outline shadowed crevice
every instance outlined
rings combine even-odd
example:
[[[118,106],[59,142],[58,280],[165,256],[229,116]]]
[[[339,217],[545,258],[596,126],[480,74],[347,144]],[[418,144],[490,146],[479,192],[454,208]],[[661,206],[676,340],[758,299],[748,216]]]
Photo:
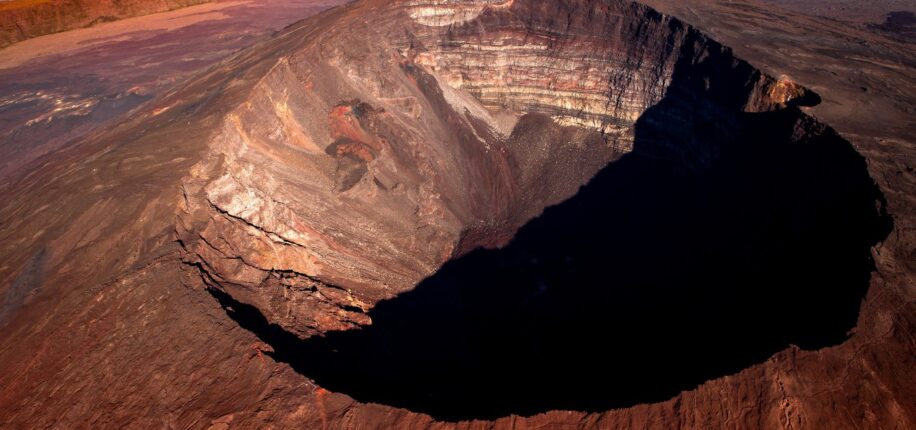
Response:
[[[379,304],[370,314],[374,325],[357,331],[337,332],[303,341],[266,321],[256,309],[218,297],[234,310],[233,317],[275,349],[273,356],[330,390],[345,393],[360,401],[380,403],[426,413],[443,420],[490,419],[513,414],[527,415],[558,409],[598,411],[664,400],[709,380],[740,371],[793,344],[812,350],[842,342],[853,327],[873,269],[869,248],[886,235],[890,224],[881,207],[883,198],[868,175],[864,160],[832,130],[818,126],[795,109],[763,114],[745,114],[734,121],[732,144],[723,146],[711,168],[699,169],[649,156],[664,151],[665,141],[653,125],[679,107],[664,103],[649,111],[638,127],[636,151],[602,170],[579,194],[524,226],[509,246],[498,250],[478,250],[447,264],[413,291]],[[798,135],[806,127],[811,136]]]

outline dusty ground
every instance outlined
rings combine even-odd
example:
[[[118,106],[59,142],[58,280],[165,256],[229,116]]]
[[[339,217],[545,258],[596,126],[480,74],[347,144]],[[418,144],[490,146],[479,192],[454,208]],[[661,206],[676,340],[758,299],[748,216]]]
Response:
[[[174,11],[123,20],[28,40],[0,50],[0,145],[5,155],[0,163],[0,183],[4,183],[4,177],[21,168],[36,158],[113,121],[118,116],[138,106],[184,78],[296,21],[344,1],[338,0],[270,0],[266,1],[227,1],[194,6]]]
[[[74,29],[89,27],[102,23],[174,10],[189,6],[200,4],[211,0],[124,0],[114,1],[80,0],[13,0],[0,3],[0,47],[5,47],[27,39]]]
[[[916,3],[912,0],[876,0],[872,1],[848,0],[808,0],[804,1],[792,0],[763,0],[763,2],[775,5],[781,8],[802,14],[817,16],[843,21],[862,23],[879,23],[884,21],[888,13],[898,11],[916,11]]]

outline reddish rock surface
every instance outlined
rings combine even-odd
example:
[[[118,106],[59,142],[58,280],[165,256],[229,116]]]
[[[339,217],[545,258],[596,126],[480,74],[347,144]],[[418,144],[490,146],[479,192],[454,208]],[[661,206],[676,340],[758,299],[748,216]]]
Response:
[[[912,52],[894,41],[861,32],[862,38],[882,49],[856,53],[864,79],[819,78],[842,67],[835,54],[809,48],[829,24],[762,8],[748,21],[787,43],[776,49],[757,48],[726,18],[748,13],[723,4],[678,11],[710,31],[770,74],[762,73],[722,45],[676,19],[640,5],[614,1],[367,1],[337,8],[290,27],[268,41],[238,53],[133,112],[129,117],[35,162],[1,186],[0,283],[4,296],[0,342],[0,420],[8,427],[365,428],[913,428],[916,415],[914,384],[914,201],[912,122]],[[637,121],[662,102],[672,105],[659,122],[647,124],[659,156],[699,171],[714,163],[728,139],[697,136],[691,126],[703,122],[714,137],[735,134],[744,115],[782,112],[790,116],[792,144],[833,137],[832,131],[795,107],[812,104],[817,97],[804,87],[815,88],[825,102],[809,111],[835,126],[869,159],[869,170],[886,195],[895,230],[873,252],[877,267],[852,337],[838,346],[808,352],[792,346],[735,375],[721,376],[667,401],[601,412],[556,411],[486,420],[447,422],[411,410],[355,401],[344,393],[331,393],[273,357],[274,350],[223,311],[208,289],[254,308],[268,320],[300,340],[372,323],[370,310],[380,301],[408,291],[446,262],[477,247],[503,247],[519,228],[545,208],[567,199],[607,164],[633,150]],[[900,89],[893,99],[852,94],[851,82],[875,83],[877,91]],[[901,53],[900,67],[890,67],[881,54]],[[775,14],[799,21],[795,27],[767,18]],[[849,102],[874,103],[864,110],[851,110]],[[823,61],[787,61],[819,53]]]
[[[12,0],[0,3],[0,48],[30,38],[92,25],[103,22],[166,11],[202,3],[210,0],[140,0],[118,1],[78,0]]]
[[[226,113],[210,141],[207,158],[196,166],[186,186],[180,238],[188,252],[184,257],[237,299],[262,307],[272,321],[305,334],[352,327],[374,303],[410,289],[450,259],[478,246],[501,246],[514,230],[549,206],[569,198],[607,162],[631,150],[634,121],[663,98],[677,63],[690,54],[699,59],[686,67],[719,84],[708,90],[714,109],[760,111],[778,108],[795,95],[790,84],[764,76],[697,32],[645,8],[628,5],[601,6],[588,2],[556,5],[521,3],[483,8],[462,3],[435,6],[435,12],[451,7],[446,21],[431,23],[411,16],[431,16],[425,4],[406,3],[386,6],[370,3],[355,5],[326,20],[312,38],[278,39],[262,49],[279,57],[268,74],[257,82],[243,104]],[[373,28],[371,38],[354,32],[363,14],[374,14],[390,25]],[[448,27],[457,18],[470,19],[477,24]],[[292,277],[293,288],[277,285],[276,278]],[[280,307],[265,304],[283,302],[292,295],[292,302]],[[315,314],[317,306],[331,307]]]

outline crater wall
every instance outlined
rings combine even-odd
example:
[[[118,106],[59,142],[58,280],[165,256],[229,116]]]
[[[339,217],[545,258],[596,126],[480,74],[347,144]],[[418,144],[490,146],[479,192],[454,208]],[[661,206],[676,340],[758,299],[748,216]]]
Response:
[[[711,178],[724,196],[737,194],[744,210],[776,211],[789,238],[829,249],[819,260],[826,269],[854,238],[855,286],[867,281],[868,249],[887,227],[847,231],[842,226],[881,219],[881,198],[872,194],[863,160],[838,135],[794,106],[816,102],[816,96],[787,80],[768,77],[700,33],[674,19],[624,1],[395,2],[365,0],[287,28],[273,39],[240,53],[169,92],[111,129],[101,131],[49,158],[18,182],[1,184],[0,281],[15,293],[1,306],[15,311],[2,332],[0,402],[9,427],[169,425],[194,428],[307,427],[505,428],[578,426],[584,428],[827,427],[908,422],[910,385],[895,372],[911,363],[910,344],[877,336],[812,354],[793,347],[735,364],[738,374],[688,375],[709,382],[664,401],[608,411],[556,411],[556,398],[529,391],[546,403],[521,413],[548,412],[528,417],[503,415],[518,405],[477,415],[497,420],[437,421],[423,386],[401,392],[352,386],[354,372],[338,366],[372,358],[371,334],[394,328],[401,339],[441,327],[402,308],[431,313],[448,329],[461,328],[447,312],[462,300],[440,294],[439,284],[476,276],[461,258],[489,252],[528,265],[507,246],[524,224],[563,243],[579,212],[550,224],[528,224],[546,208],[566,202],[628,239],[609,247],[621,261],[635,261],[616,277],[663,279],[677,266],[705,285],[704,272],[692,266],[713,251],[730,261],[777,248],[781,239],[718,210],[702,182],[694,188],[682,178]],[[673,266],[651,267],[630,245],[646,244],[635,225],[661,225],[650,232],[660,245],[679,233],[687,259],[666,255]],[[801,306],[791,299],[794,285],[739,316],[771,315],[769,305]],[[692,220],[678,219],[678,210],[644,211],[632,201],[660,201],[670,208],[697,202]],[[736,224],[772,241],[774,248],[758,248],[722,229]],[[483,282],[472,292],[491,318],[506,321]],[[638,192],[651,183],[694,190],[696,199]],[[595,212],[568,199],[597,178],[601,185],[583,196],[608,212]],[[913,332],[878,316],[865,325],[871,333]],[[602,301],[570,291],[558,304],[585,303],[600,316]],[[303,371],[296,346],[304,342],[322,354]],[[742,247],[737,253],[708,242],[697,226],[718,229],[717,240]],[[387,367],[370,365],[357,370],[371,381],[391,378]],[[549,241],[542,251],[563,271],[569,261]],[[861,295],[848,291],[831,297],[854,309]],[[831,225],[812,222],[808,209],[834,214]],[[817,237],[791,235],[793,227],[818,224]],[[537,64],[577,75],[552,81]],[[738,278],[727,272],[715,285],[728,293]],[[646,321],[635,306],[618,315],[626,321]],[[749,183],[769,198],[761,203],[738,185]],[[487,399],[519,400],[491,391],[476,399],[488,408]],[[803,264],[808,248],[801,247],[786,255]],[[738,156],[753,175],[722,161]],[[425,369],[394,360],[408,376]],[[650,176],[654,161],[676,167]],[[506,289],[503,303],[517,304],[516,289]],[[778,321],[783,334],[795,335],[792,322]],[[537,377],[522,380],[544,390],[563,385],[538,384]],[[605,186],[624,198],[607,204]],[[758,141],[754,148],[740,148],[746,135]],[[688,313],[677,298],[665,297],[679,312]],[[560,328],[552,339],[575,342]],[[437,412],[466,419],[467,410]],[[743,322],[770,333],[755,317]],[[816,293],[800,303],[823,304]],[[634,405],[630,396],[609,407]],[[788,336],[766,348],[785,348]],[[691,338],[675,336],[691,352]],[[741,266],[772,273],[762,264]]]
[[[181,229],[187,260],[204,268],[216,287],[265,310],[272,320],[305,336],[369,323],[366,313],[378,301],[409,290],[449,260],[478,247],[503,247],[522,224],[572,195],[610,161],[632,151],[635,120],[664,98],[683,101],[684,110],[670,110],[658,137],[670,144],[655,156],[680,158],[688,168],[703,168],[716,156],[717,139],[669,140],[669,136],[692,136],[699,117],[705,118],[712,134],[728,135],[735,114],[781,109],[813,96],[802,87],[767,76],[732,55],[729,50],[673,18],[632,3],[589,0],[542,2],[518,0],[506,2],[360,2],[343,11],[339,19],[319,34],[298,40],[254,86],[244,102],[228,111],[209,142],[209,152],[185,187],[187,205]],[[690,78],[671,89],[674,72]],[[260,49],[277,50],[270,42]]]

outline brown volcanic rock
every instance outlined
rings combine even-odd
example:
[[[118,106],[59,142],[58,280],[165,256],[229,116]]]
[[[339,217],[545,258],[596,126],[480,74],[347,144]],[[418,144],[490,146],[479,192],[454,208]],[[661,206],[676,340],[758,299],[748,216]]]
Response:
[[[189,252],[185,260],[201,266],[211,278],[238,299],[258,305],[274,322],[304,334],[352,327],[374,303],[410,289],[446,261],[478,246],[502,246],[518,226],[540,213],[541,209],[570,197],[608,161],[632,150],[632,129],[637,117],[663,97],[676,63],[686,55],[713,58],[695,67],[719,82],[708,94],[726,110],[760,111],[776,108],[804,90],[762,75],[698,33],[648,9],[624,3],[608,5],[593,2],[493,4],[408,2],[386,5],[369,2],[357,4],[312,40],[303,40],[255,84],[245,103],[231,110],[210,140],[208,158],[196,167],[186,189],[186,211],[180,237]],[[363,30],[363,14],[375,15],[385,24]],[[474,19],[473,24],[450,26],[440,15],[456,20]],[[279,52],[269,43],[264,51]]]
[[[93,25],[97,23],[171,10],[192,5],[204,3],[211,0],[134,0],[122,1],[70,0],[13,0],[0,3],[0,48],[4,47],[23,40],[44,35]]]
[[[604,428],[642,426],[655,428],[912,427],[913,301],[907,298],[895,305],[872,288],[856,336],[840,347],[813,353],[792,348],[736,375],[719,378],[665,402],[600,413],[550,412],[530,417],[450,423],[402,409],[356,402],[343,394],[329,393],[271,357],[271,349],[224,315],[204,290],[210,288],[257,309],[268,321],[301,338],[372,323],[367,312],[380,301],[407,291],[446,262],[479,246],[499,247],[543,208],[569,198],[603,166],[633,149],[635,121],[664,99],[673,104],[660,124],[650,124],[660,157],[678,160],[686,169],[704,169],[718,158],[718,139],[695,137],[687,126],[715,119],[714,134],[734,133],[744,114],[780,111],[814,96],[790,81],[770,78],[732,55],[731,51],[673,18],[627,2],[514,0],[510,1],[362,1],[292,26],[270,41],[235,56],[170,93],[116,127],[95,135],[55,156],[19,182],[3,187],[0,281],[8,297],[32,296],[29,306],[5,302],[7,325],[0,337],[0,409],[9,427],[146,427],[154,425],[200,428],[545,428],[565,426]],[[802,142],[831,134],[813,119],[797,113],[792,140]],[[875,283],[908,278],[890,270]]]

